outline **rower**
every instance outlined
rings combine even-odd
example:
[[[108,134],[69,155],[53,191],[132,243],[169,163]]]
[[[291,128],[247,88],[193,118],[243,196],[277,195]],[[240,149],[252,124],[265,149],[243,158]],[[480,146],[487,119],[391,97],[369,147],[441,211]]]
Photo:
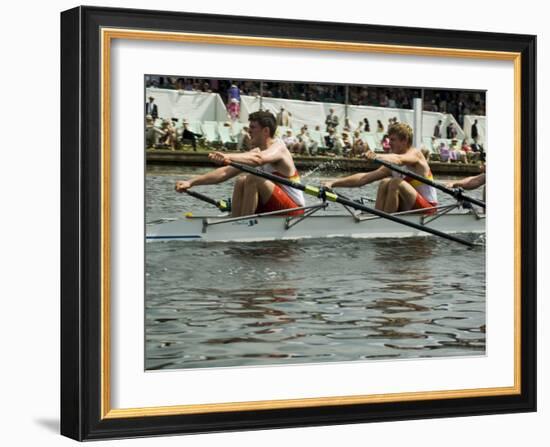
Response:
[[[251,138],[250,145],[255,148],[245,153],[232,154],[214,151],[209,154],[209,158],[215,163],[223,166],[215,170],[188,180],[177,181],[175,188],[177,192],[184,192],[194,186],[216,184],[223,182],[240,174],[240,170],[230,166],[229,163],[234,162],[257,167],[264,171],[296,182],[300,181],[292,156],[282,141],[275,138],[276,124],[275,118],[270,112],[258,111],[249,115],[249,133]],[[303,192],[287,186],[278,184],[266,179],[253,175],[247,174],[239,177],[235,182],[231,204],[233,217],[249,215],[256,213],[283,210],[305,206]],[[303,210],[296,210],[288,213],[288,215],[303,214]]]
[[[368,173],[356,174],[329,182],[325,182],[324,186],[328,188],[337,187],[359,187],[380,180],[375,207],[387,213],[420,209],[433,208],[437,206],[437,196],[435,188],[427,184],[398,172],[383,165],[376,170]],[[390,154],[377,154],[371,151],[367,153],[367,159],[384,161],[399,166],[406,166],[411,172],[429,180],[434,180],[429,165],[421,151],[416,148],[412,147],[413,131],[407,123],[396,123],[389,127],[388,132],[390,147]]]

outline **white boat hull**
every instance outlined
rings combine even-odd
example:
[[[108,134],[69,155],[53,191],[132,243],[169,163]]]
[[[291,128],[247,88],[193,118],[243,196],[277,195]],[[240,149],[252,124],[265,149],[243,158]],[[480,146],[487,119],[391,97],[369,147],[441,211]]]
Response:
[[[356,238],[383,238],[424,236],[428,233],[389,220],[361,214],[361,222],[351,215],[337,215],[315,214],[294,225],[295,217],[290,220],[292,227],[288,228],[289,219],[285,217],[271,216],[253,217],[241,220],[221,223],[229,218],[217,216],[192,216],[147,226],[147,241],[177,240],[190,241],[229,242],[227,241],[246,242],[277,240],[286,240],[310,238],[345,237]],[[433,217],[420,214],[401,215],[399,218],[450,234],[465,233],[485,233],[485,217],[471,212],[466,213],[452,213],[444,214],[431,221]]]

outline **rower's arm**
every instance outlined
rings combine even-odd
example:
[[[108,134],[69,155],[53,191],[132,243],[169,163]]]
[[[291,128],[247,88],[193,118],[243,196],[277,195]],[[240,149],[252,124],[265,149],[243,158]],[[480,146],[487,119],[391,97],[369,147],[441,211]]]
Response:
[[[470,190],[475,189],[485,184],[486,180],[486,175],[487,174],[483,173],[476,176],[466,178],[460,181],[454,182],[452,183],[452,187],[461,187],[466,190]]]
[[[287,150],[285,144],[280,140],[276,140],[266,149],[262,151],[258,148],[253,149],[250,151],[242,153],[229,153],[213,151],[209,155],[210,159],[217,163],[223,164],[227,164],[230,162],[234,162],[251,166],[261,166],[267,163],[275,163],[283,159]]]
[[[240,172],[239,170],[230,166],[224,166],[202,175],[193,178],[189,180],[190,187],[195,186],[216,184],[221,183],[239,174]]]
[[[227,154],[231,161],[246,164],[253,166],[261,166],[268,163],[276,163],[282,159],[286,150],[286,146],[282,140],[275,140],[267,149],[263,150],[256,149],[242,154]]]
[[[229,161],[243,164],[251,166],[258,166],[262,164],[262,160],[261,151],[257,148],[250,151],[242,153],[233,154],[223,153],[224,161],[226,163]]]
[[[243,153],[232,154],[224,153],[225,158],[231,161],[252,166],[261,166],[268,163],[275,163],[279,161],[283,158],[286,147],[284,143],[280,140],[276,140],[266,149],[262,151],[257,148],[247,152]]]
[[[363,186],[391,175],[391,171],[386,168],[387,167],[382,166],[374,171],[366,173],[360,173],[356,174],[336,180],[330,183],[331,187],[358,187]]]

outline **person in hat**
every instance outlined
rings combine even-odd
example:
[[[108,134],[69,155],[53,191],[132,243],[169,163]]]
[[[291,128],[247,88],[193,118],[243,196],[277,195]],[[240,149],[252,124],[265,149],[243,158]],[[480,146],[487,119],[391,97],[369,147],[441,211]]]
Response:
[[[453,159],[458,162],[461,162],[466,163],[466,154],[462,151],[457,138],[452,138],[450,147],[451,153],[451,159]]]
[[[150,101],[146,103],[145,108],[145,114],[151,116],[155,121],[158,117],[158,108],[156,104],[154,104],[154,102],[155,98],[151,96],[147,99]]]
[[[354,131],[353,146],[350,155],[351,158],[357,157],[355,156],[361,157],[368,151],[370,150],[368,143],[361,138],[361,134],[359,130]]]
[[[318,150],[318,143],[311,138],[308,131],[307,124],[301,127],[299,134],[298,133],[297,137],[298,142],[296,146],[296,152],[300,154],[316,155]]]
[[[151,148],[155,148],[159,141],[159,139],[166,134],[154,125],[154,120],[151,115],[146,115],[145,135],[145,139],[146,149]]]
[[[239,87],[234,83],[232,83],[228,91],[228,104],[232,102],[233,101],[230,100],[235,99],[239,104],[241,100],[240,93],[241,93]]]
[[[230,119],[233,123],[235,121],[239,118],[240,112],[240,106],[239,102],[236,98],[232,98],[228,106],[228,115]]]
[[[284,108],[285,107],[281,105],[280,110],[277,114],[277,125],[280,126],[284,126],[286,127],[290,126],[290,115],[288,111]]]
[[[440,160],[441,162],[450,163],[451,161],[451,153],[450,149],[446,143],[445,141],[441,141],[437,151],[439,154]]]
[[[196,143],[197,139],[202,137],[202,134],[195,133],[190,130],[189,127],[189,123],[187,119],[183,119],[182,122],[181,140],[182,144],[185,142],[190,141],[194,152],[195,151],[197,150]]]
[[[340,150],[343,154],[346,157],[350,156],[350,154],[352,150],[352,144],[353,144],[352,140],[348,131],[343,131],[337,141],[340,146]]]
[[[161,127],[161,130],[163,133],[159,140],[159,143],[162,147],[171,149],[173,152],[176,148],[176,130],[173,124],[170,120],[163,120]]]
[[[177,130],[175,126],[175,121],[165,119],[162,124],[161,128],[166,134],[160,141],[166,145],[172,150],[176,150],[177,144]]]
[[[333,108],[329,108],[329,113],[326,117],[325,122],[326,128],[326,132],[329,132],[330,129],[336,130],[337,127],[339,123],[339,119],[335,112]]]
[[[291,129],[287,129],[286,133],[282,137],[282,139],[285,144],[287,148],[291,153],[295,153],[299,150],[298,141],[297,137],[293,135],[293,133]]]

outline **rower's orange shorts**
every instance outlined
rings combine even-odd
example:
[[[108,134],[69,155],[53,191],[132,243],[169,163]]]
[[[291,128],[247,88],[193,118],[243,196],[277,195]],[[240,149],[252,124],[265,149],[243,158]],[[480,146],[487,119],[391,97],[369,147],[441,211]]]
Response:
[[[268,201],[264,204],[259,204],[256,210],[257,213],[276,211],[286,209],[295,208],[300,206],[293,201],[279,185],[275,185],[271,196]],[[305,210],[297,210],[283,214],[290,216],[303,214]]]
[[[425,198],[418,192],[417,191],[415,203],[412,208],[414,210],[418,210],[427,208],[431,208],[437,206],[437,202],[431,202],[429,201]],[[431,209],[433,210],[426,211],[426,214],[433,214],[437,211],[435,209]]]

